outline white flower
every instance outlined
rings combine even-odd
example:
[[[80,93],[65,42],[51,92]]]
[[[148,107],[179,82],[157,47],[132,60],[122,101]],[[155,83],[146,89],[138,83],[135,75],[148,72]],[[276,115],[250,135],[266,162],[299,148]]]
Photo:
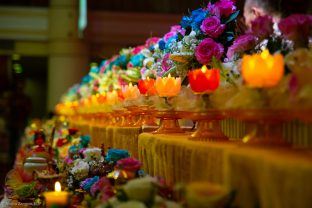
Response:
[[[85,158],[83,159],[88,162],[89,161],[96,160],[94,161],[99,161],[101,159],[101,155],[102,153],[100,148],[94,147],[96,148],[87,148],[83,153]]]
[[[141,52],[143,56],[144,55],[146,57],[151,57],[152,55],[151,51],[145,48],[145,50],[144,48]]]
[[[144,66],[148,68],[152,68],[151,67],[154,62],[154,58],[153,57],[149,57],[149,58],[144,59],[143,63],[143,67]]]
[[[155,191],[155,185],[153,185],[157,182],[156,178],[155,178],[149,176],[142,178],[134,179],[130,181],[122,187],[122,188],[126,194],[130,201],[131,200],[135,200],[145,202],[147,202],[153,199]]]
[[[82,160],[78,159],[74,161],[74,166],[70,171],[72,175],[73,173],[74,178],[77,180],[81,180],[87,177],[89,172],[89,168],[90,168],[88,163]]]

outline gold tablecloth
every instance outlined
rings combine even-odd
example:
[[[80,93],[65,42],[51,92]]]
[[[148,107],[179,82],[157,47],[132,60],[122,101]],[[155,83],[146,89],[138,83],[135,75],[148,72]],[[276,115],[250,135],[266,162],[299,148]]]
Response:
[[[99,125],[91,125],[93,126],[89,126],[89,133],[92,137],[91,144],[93,146],[101,147],[102,143],[103,144],[106,151],[108,148],[112,148],[123,149],[128,150],[131,156],[137,158],[138,158],[138,137],[141,132],[142,132],[142,128],[140,127],[117,127],[107,126],[107,127]]]
[[[221,184],[237,192],[235,204],[239,207],[245,208],[256,207],[266,208],[305,207],[312,207],[312,151],[305,149],[300,150],[296,149],[279,149],[273,148],[265,149],[261,148],[249,147],[237,142],[219,143],[215,143],[196,142],[187,140],[188,135],[157,135],[146,133],[139,135],[139,158],[143,164],[143,169],[152,175],[156,175],[164,177],[169,182],[208,181]]]

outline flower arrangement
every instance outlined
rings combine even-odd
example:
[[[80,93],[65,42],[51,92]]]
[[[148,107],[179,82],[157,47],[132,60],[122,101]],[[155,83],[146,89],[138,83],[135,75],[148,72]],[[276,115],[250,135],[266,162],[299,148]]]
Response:
[[[255,19],[251,24],[251,29],[244,34],[238,37],[229,48],[227,55],[228,60],[236,60],[242,57],[242,55],[246,53],[249,54],[260,52],[267,48],[271,53],[279,52],[285,55],[291,51],[295,48],[303,47],[304,48],[308,47],[309,36],[311,36],[312,25],[312,15],[307,15],[300,14],[296,15],[292,15],[288,17],[281,19],[279,23],[277,24],[273,22],[273,18],[270,16],[261,16]]]

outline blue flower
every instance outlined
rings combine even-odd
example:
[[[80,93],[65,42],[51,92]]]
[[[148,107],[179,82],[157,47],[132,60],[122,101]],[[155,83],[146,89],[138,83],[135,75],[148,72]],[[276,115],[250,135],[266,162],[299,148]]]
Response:
[[[90,192],[90,189],[94,183],[95,184],[99,179],[99,176],[96,176],[92,178],[88,178],[81,182],[80,185],[81,188],[88,192]]]
[[[89,144],[91,139],[91,136],[87,135],[82,135],[80,138],[80,142],[79,146],[80,148],[84,148],[88,147]]]
[[[127,64],[128,61],[126,56],[124,55],[120,55],[114,62],[114,64],[121,67],[122,68],[126,68]]]
[[[71,145],[73,146],[70,146],[68,150],[69,154],[73,155],[78,153],[78,147],[75,145]]]
[[[131,64],[132,62],[133,67],[141,67],[142,65],[143,59],[144,61],[144,56],[142,54],[139,54],[132,56],[130,60]]]
[[[201,8],[198,9],[193,11],[192,10],[192,15],[191,17],[192,21],[191,25],[194,31],[195,30],[200,30],[200,25],[201,27],[202,22],[207,16],[207,12]]]
[[[171,48],[171,45],[169,45],[173,42],[172,41],[177,39],[177,35],[173,35],[175,36],[170,37],[167,41],[165,45],[165,48],[166,50]]]
[[[183,16],[181,22],[180,23],[181,27],[185,29],[190,26],[191,26],[192,19],[191,18],[187,16]]]
[[[99,67],[95,66],[91,67],[89,74],[90,73],[99,73],[100,69]]]
[[[165,48],[166,43],[165,42],[162,38],[158,43],[159,47],[160,50],[164,50]]]
[[[130,157],[129,152],[127,150],[113,149],[109,149],[105,158],[106,161],[115,163],[116,162],[121,159],[125,158]]]
[[[92,80],[94,79],[90,76],[88,75],[87,75],[83,77],[81,83],[88,83]]]

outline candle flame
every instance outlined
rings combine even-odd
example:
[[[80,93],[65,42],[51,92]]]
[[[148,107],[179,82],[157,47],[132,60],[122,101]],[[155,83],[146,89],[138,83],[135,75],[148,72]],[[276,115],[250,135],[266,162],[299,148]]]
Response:
[[[208,69],[207,69],[206,65],[203,65],[201,69],[201,70],[204,74]]]
[[[58,180],[55,184],[55,191],[57,192],[61,192],[61,185],[59,181]]]
[[[250,68],[250,69],[254,69],[256,64],[255,63],[255,62],[252,58],[251,61],[250,59],[248,63]]]
[[[266,48],[261,54],[261,58],[265,60],[269,57],[270,54],[268,50]]]
[[[168,78],[171,78],[171,74],[169,72]]]
[[[133,86],[131,81],[129,84],[129,87],[132,87]]]
[[[148,76],[147,78],[148,82],[150,79]]]

